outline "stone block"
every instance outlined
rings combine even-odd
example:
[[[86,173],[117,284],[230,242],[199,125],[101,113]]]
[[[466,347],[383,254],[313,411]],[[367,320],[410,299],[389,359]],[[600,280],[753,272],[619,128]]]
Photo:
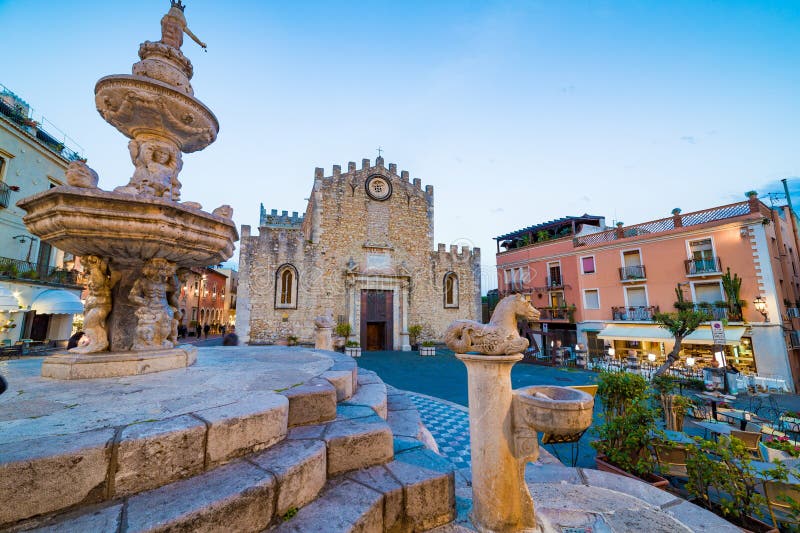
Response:
[[[348,399],[354,394],[353,383],[353,372],[349,370],[330,370],[321,374],[321,377],[327,380],[335,387],[337,395],[337,401],[340,402]]]
[[[350,371],[352,376],[352,384],[354,394],[357,390],[358,386],[358,366],[351,358],[344,356],[337,358],[329,370],[332,371]]]
[[[190,414],[164,420],[131,425],[123,429],[117,444],[117,464],[114,476],[113,497],[122,496],[156,488],[203,471],[204,465],[206,425]]]
[[[347,405],[362,405],[370,408],[379,416],[385,420],[387,417],[387,400],[386,387],[383,383],[363,384],[354,395],[350,399],[343,403]]]
[[[370,417],[374,417],[377,413],[369,407],[362,405],[350,405],[349,402],[343,402],[337,406],[336,411],[337,415],[335,420],[343,420]]]
[[[274,533],[309,533],[314,532],[337,533],[383,533],[383,494],[351,480],[344,480],[333,484],[316,500],[298,511],[297,515],[274,528]]]
[[[405,531],[405,512],[403,488],[399,481],[392,476],[384,466],[380,465],[347,474],[347,478],[367,486],[384,495],[383,518],[384,532],[396,532]]]
[[[407,410],[415,410],[416,406],[407,394],[399,393],[390,394],[387,395],[387,407],[388,411]]]
[[[68,353],[55,354],[46,358],[42,364],[42,377],[64,380],[105,378],[138,375],[151,373],[191,366],[196,360],[197,348],[190,345],[184,345],[178,348],[149,352],[113,352],[94,354],[90,357],[78,354]]]
[[[301,426],[289,429],[286,439],[289,440],[307,440],[312,439],[321,440],[327,428],[327,425],[316,425],[312,426]]]
[[[392,433],[386,422],[376,416],[369,418],[330,422],[324,436],[327,447],[327,459],[328,475],[332,476],[354,470],[384,463],[392,459],[393,455]]]
[[[62,517],[58,517],[53,523],[27,531],[41,533],[78,532],[115,532],[121,529],[123,504],[118,504],[90,511],[84,511],[79,514]]]
[[[673,517],[690,530],[699,533],[732,533],[741,532],[741,529],[713,513],[702,508],[687,501],[685,501],[677,505],[665,509],[666,513]]]
[[[388,411],[387,420],[391,428],[392,432],[395,436],[401,436],[421,440],[422,434],[422,422],[418,412],[415,410],[403,410],[401,411]]]
[[[360,386],[369,384],[380,383],[384,383],[378,376],[375,372],[359,368],[358,371],[358,385]]]
[[[604,488],[627,494],[654,506],[661,506],[673,502],[677,499],[673,494],[632,478],[592,469],[581,469],[586,480],[586,484],[590,486]]]
[[[206,449],[207,465],[221,464],[242,455],[264,449],[283,439],[287,433],[289,403],[286,397],[279,394],[263,393],[251,395],[237,403],[200,411],[194,413],[209,424]]]
[[[526,483],[558,483],[563,482],[576,485],[583,483],[580,472],[577,468],[570,468],[566,467],[561,464],[555,465],[536,462],[534,463],[527,463],[524,478]]]
[[[394,451],[395,455],[409,450],[416,449],[420,449],[426,447],[422,442],[418,440],[405,437],[394,437],[393,441],[394,445]]]
[[[312,501],[316,497],[327,481],[326,454],[325,442],[310,440],[284,441],[283,442],[250,458],[251,462],[272,473],[276,477],[278,494],[276,508],[276,515],[283,516],[290,508],[300,508]]]
[[[113,429],[104,429],[68,435],[50,437],[4,444],[0,458],[0,525],[16,521],[36,515],[55,511],[75,504],[96,502],[105,498],[107,489],[106,483],[111,453],[111,445],[115,433]]]
[[[399,455],[397,460],[391,462],[386,465],[387,470],[403,485],[405,498],[405,514],[410,530],[415,531],[425,531],[445,524],[455,519],[456,514],[455,501],[455,483],[454,470],[444,471],[428,468],[422,465],[436,464],[433,458],[423,457],[422,453],[435,454],[425,451],[415,451]],[[414,462],[406,462],[409,457]]]
[[[127,506],[127,533],[161,531],[259,531],[267,527],[274,515],[275,478],[263,470],[242,460],[238,460],[209,472],[131,497]]]
[[[288,426],[292,427],[301,425],[316,424],[332,420],[336,417],[337,392],[334,386],[327,380],[315,378],[304,384],[281,393],[289,400]]]

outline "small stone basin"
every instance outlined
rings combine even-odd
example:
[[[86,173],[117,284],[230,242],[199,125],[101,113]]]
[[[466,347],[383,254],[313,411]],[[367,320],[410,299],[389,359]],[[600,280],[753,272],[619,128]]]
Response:
[[[573,435],[585,431],[592,423],[594,399],[591,395],[583,391],[566,387],[552,386],[532,386],[514,390],[513,408],[515,424],[518,428],[521,424],[540,432],[552,435]]]

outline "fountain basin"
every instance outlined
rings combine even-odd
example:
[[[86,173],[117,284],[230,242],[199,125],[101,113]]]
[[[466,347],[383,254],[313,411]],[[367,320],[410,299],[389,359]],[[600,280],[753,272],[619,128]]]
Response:
[[[238,233],[232,220],[164,199],[138,197],[122,193],[67,186],[60,186],[18,201],[17,205],[28,212],[22,219],[31,232],[54,246],[78,256],[93,255],[112,258],[116,264],[140,264],[154,257],[164,258],[183,267],[194,267],[218,264],[232,257]]]
[[[516,427],[527,427],[553,436],[567,436],[582,433],[591,425],[594,405],[594,398],[586,392],[566,387],[552,386],[532,386],[513,391],[513,410]]]
[[[215,141],[219,128],[219,124],[215,116],[207,107],[194,97],[177,90],[171,85],[148,77],[131,75],[112,75],[100,79],[95,86],[95,104],[103,118],[127,137],[132,138],[145,134],[154,134],[172,139],[184,154],[201,150]]]

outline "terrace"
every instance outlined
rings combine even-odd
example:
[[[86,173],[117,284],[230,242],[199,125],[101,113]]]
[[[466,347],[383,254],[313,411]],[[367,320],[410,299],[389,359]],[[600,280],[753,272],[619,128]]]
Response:
[[[78,271],[43,265],[22,260],[0,257],[0,279],[12,279],[39,284],[78,288],[82,288],[81,275]]]

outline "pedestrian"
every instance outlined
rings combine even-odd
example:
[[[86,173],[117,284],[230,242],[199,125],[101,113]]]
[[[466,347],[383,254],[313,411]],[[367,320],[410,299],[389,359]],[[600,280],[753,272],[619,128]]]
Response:
[[[229,333],[224,337],[223,342],[223,346],[238,346],[238,337],[237,335],[233,333]]]
[[[226,325],[224,324],[222,324],[220,328],[221,331],[221,335],[224,337],[226,333]]]
[[[198,322],[197,321],[195,328],[196,337],[199,341],[202,331],[202,327],[200,323]]]
[[[209,332],[211,328],[211,327],[207,322],[203,328],[204,336],[205,339],[209,338],[208,337]]]

